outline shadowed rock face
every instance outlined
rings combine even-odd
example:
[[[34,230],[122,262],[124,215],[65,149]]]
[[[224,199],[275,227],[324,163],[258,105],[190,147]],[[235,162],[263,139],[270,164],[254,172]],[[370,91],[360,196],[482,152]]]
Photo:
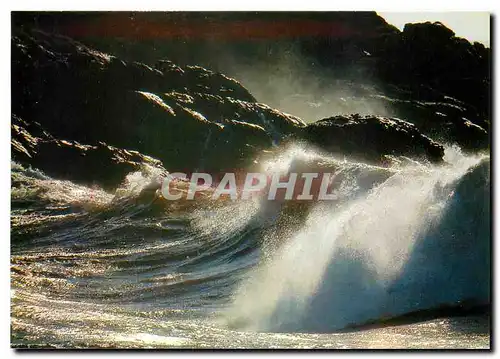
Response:
[[[290,50],[306,60],[318,74],[326,69],[335,71],[335,77],[375,80],[409,89],[419,99],[418,92],[428,89],[456,98],[473,106],[480,117],[489,117],[490,72],[491,50],[478,43],[471,44],[440,23],[407,24],[402,32],[389,24],[375,12],[202,12],[69,13],[15,13],[12,21],[19,26],[34,24],[52,32],[63,33],[126,59],[154,63],[158,59],[167,58],[178,64],[197,64],[217,70],[234,77],[238,72],[234,71],[233,64],[246,64],[271,63]],[[269,102],[266,98],[258,100]]]
[[[54,138],[37,123],[28,123],[14,115],[11,124],[11,130],[12,159],[21,163],[27,163],[37,168],[43,169],[46,174],[55,178],[61,178],[73,181],[77,183],[88,185],[98,184],[107,190],[113,190],[118,187],[128,173],[141,170],[148,170],[144,167],[156,168],[160,171],[164,171],[161,161],[134,151],[130,151],[110,146],[102,142],[95,145],[83,145],[75,141],[62,140]]]
[[[107,54],[97,51],[65,37],[46,34],[38,31],[22,32],[15,33],[12,40],[13,113],[28,122],[36,121],[57,138],[77,141],[84,144],[94,145],[102,141],[118,147],[134,150],[157,157],[171,170],[190,168],[217,170],[245,165],[247,160],[260,149],[270,147],[273,141],[278,141],[285,135],[305,126],[301,120],[256,102],[246,89],[233,79],[196,66],[181,68],[165,61],[159,62],[155,68],[139,63],[127,63]]]
[[[306,139],[322,148],[338,154],[344,154],[348,157],[362,158],[381,163],[386,155],[405,156],[422,159],[432,162],[440,162],[444,154],[444,147],[426,136],[421,134],[413,124],[394,118],[389,118],[370,116],[349,115],[351,116],[337,116],[321,120],[308,126],[306,130]]]
[[[490,71],[491,51],[479,43],[472,44],[462,38],[455,37],[454,32],[438,22],[434,23],[406,24],[402,33],[392,36],[387,45],[382,48],[379,56],[383,78],[397,84],[411,84],[414,88],[418,85],[432,89],[436,92],[453,97],[472,106],[476,112],[476,116],[479,121],[489,117]]]
[[[338,16],[343,30],[328,23],[329,15],[317,20],[324,25],[311,27],[320,32],[332,26],[344,35],[325,44],[320,33],[314,38],[298,38],[306,52],[321,57],[322,51],[328,48],[338,64],[368,60],[364,66],[372,66],[381,77],[386,69],[397,70],[401,85],[386,85],[386,95],[377,95],[365,87],[355,93],[361,102],[374,97],[397,110],[394,116],[377,116],[339,115],[307,125],[299,118],[279,111],[257,101],[243,85],[228,76],[197,66],[180,66],[167,59],[153,61],[151,66],[139,62],[127,61],[84,45],[67,37],[30,29],[26,26],[14,27],[12,38],[12,137],[13,159],[36,166],[50,174],[85,183],[96,182],[108,188],[115,187],[128,171],[136,170],[145,164],[174,171],[222,171],[247,168],[262,150],[273,148],[286,138],[305,140],[322,149],[363,161],[385,163],[387,156],[403,156],[440,163],[444,148],[430,138],[458,144],[471,151],[489,148],[489,120],[478,113],[488,112],[472,97],[470,102],[457,100],[436,89],[449,84],[446,76],[453,72],[437,73],[428,57],[445,62],[465,51],[469,54],[465,63],[474,62],[478,74],[468,73],[473,81],[485,79],[481,71],[489,60],[489,51],[477,44],[467,45],[441,24],[409,24],[402,33],[371,13]],[[279,14],[279,18],[287,27],[284,14]],[[445,50],[439,50],[445,41]]]

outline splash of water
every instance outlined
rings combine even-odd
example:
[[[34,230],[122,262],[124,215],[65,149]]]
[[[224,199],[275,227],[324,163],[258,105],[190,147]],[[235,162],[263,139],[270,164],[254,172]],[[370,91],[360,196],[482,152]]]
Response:
[[[116,189],[115,194],[117,198],[133,196],[137,196],[145,189],[149,187],[153,188],[158,188],[161,186],[161,182],[162,176],[166,173],[163,169],[155,167],[145,164],[144,163],[139,171],[129,173],[125,178],[121,186]]]
[[[419,167],[411,166],[400,169],[381,184],[374,186],[370,191],[340,204],[318,204],[308,217],[306,224],[275,253],[270,260],[255,270],[236,292],[233,305],[225,315],[230,325],[248,330],[265,331],[299,331],[339,329],[350,324],[359,323],[397,313],[398,305],[390,294],[391,285],[401,272],[419,238],[425,235],[430,226],[439,220],[448,202],[454,195],[453,184],[484,158],[480,156],[468,157],[461,154],[459,148],[452,147],[446,149],[445,158],[448,166]],[[356,186],[352,186],[350,191],[357,191]]]
[[[40,171],[29,167],[25,167],[13,161],[11,165],[12,171],[12,180],[14,184],[11,189],[11,197],[13,201],[35,201],[33,200],[47,201],[56,204],[75,206],[83,206],[88,208],[104,206],[112,200],[113,196],[96,186],[88,187],[76,184],[70,181],[58,180],[49,177]]]

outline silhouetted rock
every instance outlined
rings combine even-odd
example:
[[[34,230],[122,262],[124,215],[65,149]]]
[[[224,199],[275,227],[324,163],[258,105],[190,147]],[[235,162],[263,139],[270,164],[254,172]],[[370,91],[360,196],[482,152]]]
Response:
[[[135,171],[144,170],[145,166],[154,167],[164,171],[161,161],[134,151],[116,148],[102,142],[95,145],[83,145],[75,141],[71,141],[56,139],[49,134],[38,124],[29,124],[14,115],[12,119],[12,136],[11,140],[12,152],[12,159],[20,163],[40,169],[50,176],[60,179],[70,180],[80,184],[90,185],[97,184],[108,190],[115,190],[128,174]],[[37,135],[30,133],[28,129]]]
[[[13,79],[12,112],[29,122],[38,122],[57,138],[76,141],[83,144],[94,145],[104,142],[117,147],[136,150],[160,159],[166,167],[173,170],[190,168],[218,170],[244,166],[258,150],[268,147],[289,133],[306,126],[300,119],[282,113],[262,104],[258,104],[246,89],[233,79],[196,66],[179,67],[167,61],[159,61],[154,68],[138,62],[127,63],[113,56],[97,51],[63,36],[51,35],[38,31],[18,31],[12,37],[12,73]]]
[[[287,35],[264,43],[277,47],[289,43],[298,44],[303,54],[318,60],[317,69],[335,67],[336,80],[352,96],[342,102],[375,100],[394,111],[382,117],[375,113],[365,116],[339,115],[306,126],[302,120],[257,102],[250,92],[237,81],[225,75],[198,66],[178,65],[162,56],[150,65],[117,57],[91,48],[69,38],[19,26],[13,29],[12,46],[12,111],[15,116],[12,144],[16,160],[39,165],[51,173],[60,174],[66,178],[89,180],[93,178],[71,165],[76,162],[92,168],[102,167],[96,156],[101,153],[109,167],[122,166],[115,178],[106,173],[98,180],[108,187],[114,185],[126,170],[136,168],[151,156],[161,161],[157,164],[171,171],[221,171],[248,167],[263,149],[268,149],[287,138],[305,139],[326,150],[380,163],[387,156],[404,156],[438,162],[442,161],[443,147],[428,137],[441,142],[457,143],[468,151],[489,149],[489,72],[490,50],[479,44],[455,37],[453,32],[440,23],[408,24],[402,33],[374,13],[280,14],[263,15],[261,23]],[[205,19],[212,24],[220,21],[233,31],[231,15],[212,14],[198,19],[203,28]],[[359,78],[385,80],[380,92],[356,84]],[[74,174],[50,166],[48,158],[59,154]],[[288,22],[289,17],[308,26],[300,31],[314,31],[312,36],[298,35]],[[255,14],[245,13],[240,20],[254,25]],[[249,45],[244,41],[236,48],[258,48],[264,44]],[[281,25],[275,28],[270,21],[278,18]],[[189,14],[185,14],[183,27],[189,25]],[[257,35],[264,36],[265,32],[251,28]],[[360,68],[360,72],[345,71],[354,67]],[[88,162],[75,161],[79,155]],[[208,51],[205,58],[216,55]],[[113,162],[119,156],[123,161]],[[169,14],[172,19],[179,15]]]
[[[437,141],[443,143],[451,144],[455,143],[467,152],[475,152],[489,149],[490,141],[488,131],[490,127],[489,122],[486,118],[479,117],[476,110],[471,105],[448,96],[438,93],[434,93],[428,89],[420,89],[420,101],[408,96],[395,94],[394,97],[384,96],[373,96],[370,98],[378,103],[384,105],[388,110],[386,115],[403,119],[414,124],[420,132],[427,135]]]
[[[333,153],[356,159],[367,159],[378,163],[383,162],[386,155],[405,156],[424,159],[435,163],[441,161],[445,151],[443,147],[418,131],[415,125],[399,119],[371,116],[348,115],[350,116],[336,116],[321,120],[306,127],[306,139],[323,149]]]
[[[432,43],[446,41],[455,35],[455,33],[440,22],[427,22],[423,23],[410,23],[405,25],[403,31],[403,35],[407,40],[411,41]]]
[[[434,23],[427,22],[416,24],[406,24],[402,33],[393,36],[393,40],[388,42],[373,54],[379,58],[377,74],[384,80],[411,89],[421,86],[430,88],[442,94],[456,98],[474,107],[478,120],[489,117],[490,67],[491,51],[478,43],[473,44],[462,38],[455,37],[454,32],[438,22]],[[418,93],[413,92],[415,101],[419,99]]]
[[[280,64],[280,57],[291,52],[294,57],[304,58],[314,72],[330,77],[332,81],[342,77],[357,81],[382,82],[410,89],[418,100],[418,95],[413,89],[424,86],[470,104],[475,107],[479,117],[489,117],[489,106],[491,50],[478,43],[471,44],[467,40],[454,36],[453,31],[438,23],[407,24],[402,32],[389,24],[375,12],[331,12],[140,12],[132,15],[125,13],[15,13],[13,17],[14,27],[40,27],[56,33],[62,33],[114,54],[125,60],[153,63],[164,57],[180,65],[195,64],[216,70],[237,78],[239,65],[269,63]],[[268,98],[260,100],[276,107]],[[159,32],[149,31],[154,26]]]

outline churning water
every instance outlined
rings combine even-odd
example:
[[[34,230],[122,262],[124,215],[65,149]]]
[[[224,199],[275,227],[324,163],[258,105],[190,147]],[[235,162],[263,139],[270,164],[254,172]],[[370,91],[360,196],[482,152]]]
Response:
[[[50,178],[38,171],[12,163],[11,261],[12,342],[15,347],[82,347],[299,348],[397,348],[408,347],[489,348],[489,319],[484,316],[448,317],[409,322],[400,326],[362,327],[406,314],[465,303],[480,305],[490,303],[490,159],[486,155],[465,156],[455,146],[446,149],[445,166],[411,163],[389,169],[341,160],[296,147],[266,162],[268,167],[289,167],[296,161],[319,163],[335,175],[334,200],[297,205],[254,200],[217,203],[193,203],[189,206],[179,207],[143,190],[156,174],[150,169],[130,174],[115,194]]]

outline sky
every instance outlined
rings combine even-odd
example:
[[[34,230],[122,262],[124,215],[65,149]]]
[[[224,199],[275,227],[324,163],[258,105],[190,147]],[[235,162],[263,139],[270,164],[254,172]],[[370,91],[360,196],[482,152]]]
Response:
[[[480,42],[489,47],[490,45],[490,14],[487,12],[457,12],[376,12],[381,16],[389,23],[402,30],[405,23],[432,21],[430,22],[439,21],[454,31],[458,37],[462,37],[472,42],[476,41]]]

